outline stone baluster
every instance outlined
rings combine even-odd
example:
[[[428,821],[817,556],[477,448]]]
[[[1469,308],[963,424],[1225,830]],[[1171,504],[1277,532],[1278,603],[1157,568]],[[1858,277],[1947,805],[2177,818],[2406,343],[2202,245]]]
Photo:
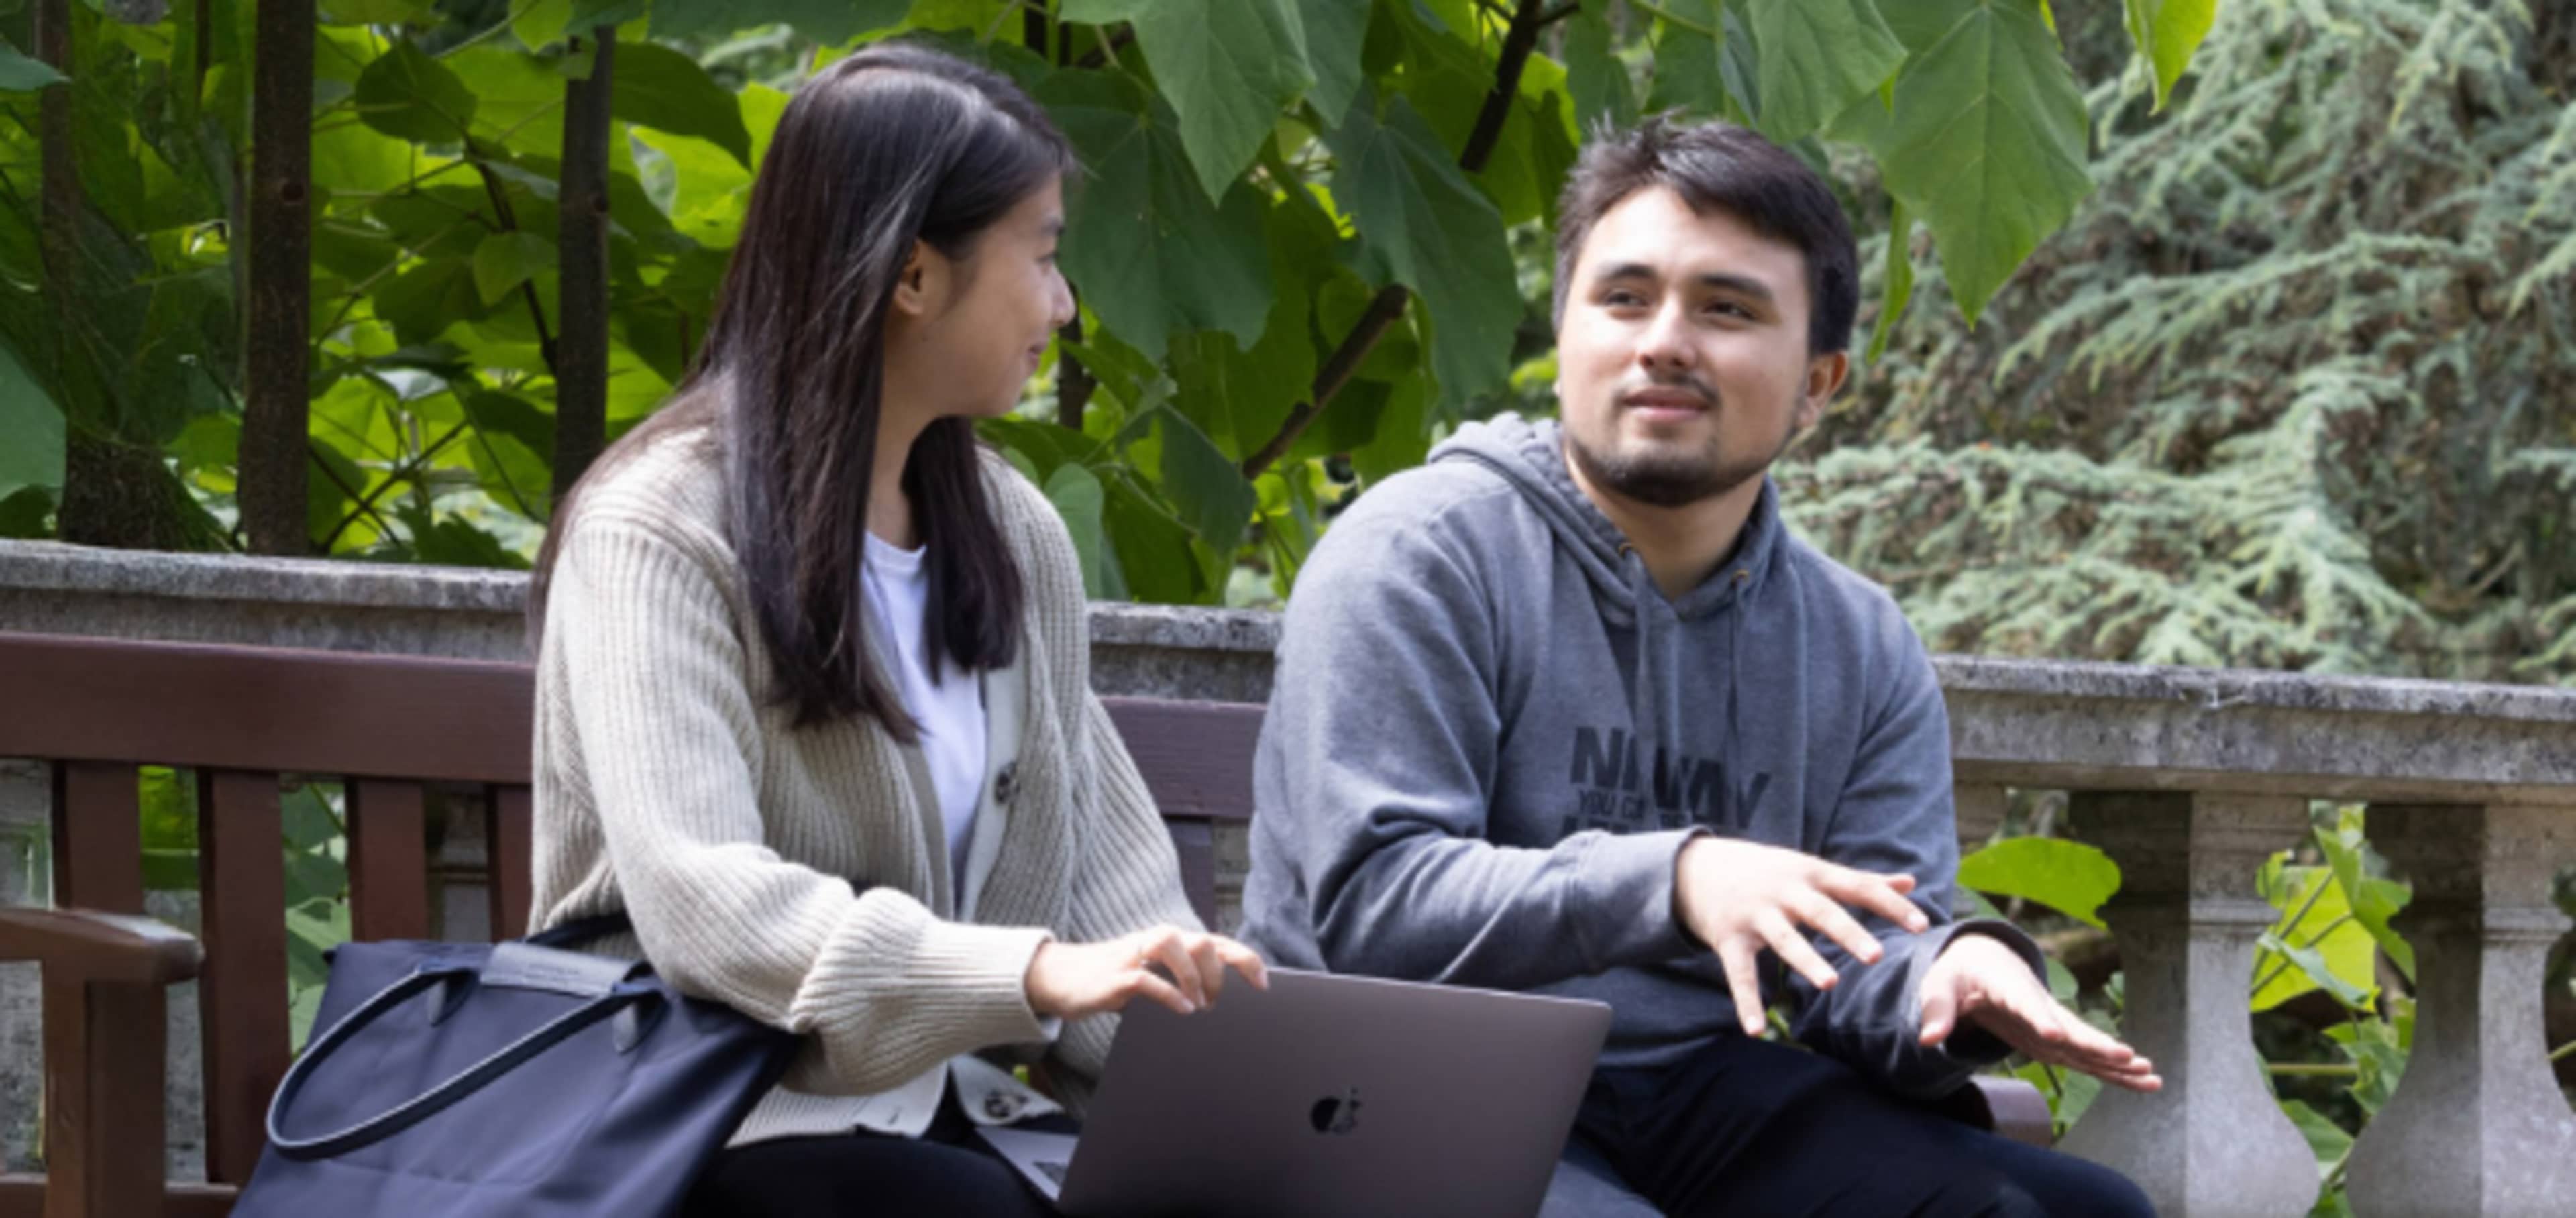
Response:
[[[2550,903],[2552,874],[2576,855],[2576,807],[2373,804],[2366,825],[2371,842],[2414,884],[2414,898],[2395,922],[2415,951],[2418,1005],[2411,1057],[2397,1091],[2351,1150],[2348,1173],[2353,1210],[2366,1218],[2406,1215],[2512,1216],[2569,1212],[2576,1204],[2576,1122],[2544,1059],[2544,972],[2547,952],[2569,923]]]
[[[2143,1188],[2164,1218],[2295,1218],[2308,1212],[2320,1184],[2311,1150],[2276,1104],[2252,1042],[2248,1008],[2254,943],[2276,915],[2255,893],[2255,875],[2270,853],[2296,843],[2308,824],[2304,801],[2294,798],[2175,792],[2076,792],[2070,805],[2076,833],[2119,863],[2124,885],[2101,912],[2116,938],[2125,975],[2124,1039],[2154,1061],[2165,1085],[2148,1096],[2108,1086],[2060,1145],[2064,1151],[2122,1170]]]

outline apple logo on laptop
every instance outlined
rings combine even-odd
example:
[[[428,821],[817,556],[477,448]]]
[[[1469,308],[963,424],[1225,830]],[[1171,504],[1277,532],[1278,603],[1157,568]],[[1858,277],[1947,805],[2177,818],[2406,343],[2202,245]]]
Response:
[[[1346,1135],[1354,1132],[1361,1103],[1357,1089],[1353,1088],[1343,1097],[1326,1096],[1315,1103],[1310,1112],[1310,1121],[1316,1132],[1325,1134]]]

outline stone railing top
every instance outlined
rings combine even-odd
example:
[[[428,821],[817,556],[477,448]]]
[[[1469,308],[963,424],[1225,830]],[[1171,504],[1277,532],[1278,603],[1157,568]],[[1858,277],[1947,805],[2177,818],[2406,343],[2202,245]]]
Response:
[[[2576,689],[1941,655],[1934,662],[1950,706],[1958,777],[1967,782],[2576,805]],[[518,659],[525,653],[519,623],[528,578],[521,573],[323,561],[109,551],[47,543],[0,542],[0,629]],[[1255,701],[1265,698],[1280,618],[1269,612],[1096,603],[1090,621],[1104,690]]]
[[[0,587],[26,591],[51,590],[69,593],[384,608],[521,612],[528,578],[521,572],[346,561],[112,550],[48,542],[0,541]]]

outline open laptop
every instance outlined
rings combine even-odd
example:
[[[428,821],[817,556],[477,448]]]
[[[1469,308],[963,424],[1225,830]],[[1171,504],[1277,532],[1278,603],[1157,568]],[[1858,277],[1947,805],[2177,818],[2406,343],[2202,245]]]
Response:
[[[1186,1018],[1147,1000],[1129,1004],[1080,1137],[994,1126],[979,1132],[1067,1216],[1197,1214],[1221,1216],[1532,1215],[1541,1203],[1611,1021],[1610,1007],[1593,1002],[1272,968],[1267,993],[1231,976],[1218,1002]]]

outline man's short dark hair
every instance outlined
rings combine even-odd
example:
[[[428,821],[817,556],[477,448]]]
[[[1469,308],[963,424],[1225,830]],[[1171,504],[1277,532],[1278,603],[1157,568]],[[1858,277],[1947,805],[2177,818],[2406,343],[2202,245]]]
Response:
[[[1663,185],[1678,193],[1697,214],[1721,209],[1767,237],[1798,247],[1804,255],[1810,302],[1808,336],[1810,356],[1848,350],[1858,304],[1857,250],[1846,215],[1825,182],[1801,160],[1751,130],[1719,121],[1686,126],[1657,115],[1626,131],[1600,127],[1585,146],[1560,199],[1552,320],[1561,324],[1578,256],[1594,225],[1616,204],[1642,189]]]

